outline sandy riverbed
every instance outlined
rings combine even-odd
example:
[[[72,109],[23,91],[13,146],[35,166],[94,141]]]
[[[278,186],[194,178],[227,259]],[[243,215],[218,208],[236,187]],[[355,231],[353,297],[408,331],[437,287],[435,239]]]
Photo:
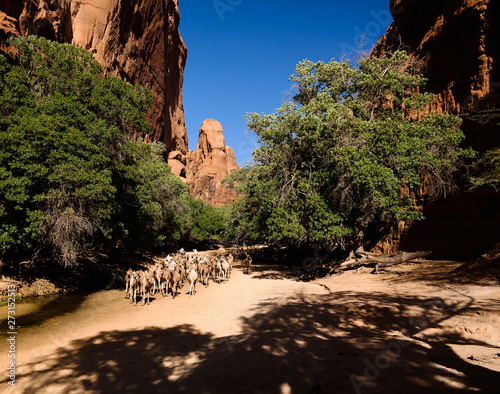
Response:
[[[419,264],[403,264],[400,268],[405,274],[371,275],[369,271],[344,274],[307,283],[295,281],[278,268],[256,266],[252,276],[246,275],[237,266],[228,284],[212,283],[207,289],[200,285],[194,297],[187,296],[187,286],[175,300],[157,296],[149,306],[135,306],[124,298],[124,291],[112,290],[92,294],[76,309],[57,317],[44,320],[41,325],[18,330],[16,338],[16,386],[7,386],[8,345],[6,341],[0,345],[2,375],[0,392],[25,393],[214,393],[424,393],[500,392],[500,287],[491,283],[467,284],[449,280],[448,274],[458,263],[425,261]]]

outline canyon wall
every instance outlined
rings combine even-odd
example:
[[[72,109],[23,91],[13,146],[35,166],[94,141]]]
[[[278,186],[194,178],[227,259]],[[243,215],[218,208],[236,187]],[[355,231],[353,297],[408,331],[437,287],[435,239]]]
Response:
[[[5,40],[12,35],[28,36],[34,34],[62,43],[70,43],[89,49],[108,75],[116,76],[127,82],[140,84],[152,90],[154,101],[147,116],[153,131],[152,136],[142,136],[147,141],[160,141],[166,144],[169,153],[168,160],[173,172],[189,184],[191,195],[213,205],[219,206],[232,201],[236,198],[235,192],[219,184],[225,176],[238,167],[234,153],[230,147],[226,147],[222,127],[218,121],[206,120],[201,127],[197,152],[188,151],[188,142],[182,100],[183,72],[186,64],[187,50],[179,32],[180,17],[177,0],[18,0],[0,0],[0,53],[8,53],[9,47]]]
[[[438,95],[438,99],[431,109],[459,115],[464,118],[463,128],[467,135],[468,144],[481,151],[500,145],[500,137],[496,127],[480,128],[468,120],[468,115],[478,110],[500,105],[500,40],[500,2],[492,0],[447,0],[443,1],[423,0],[390,0],[390,7],[394,20],[387,32],[379,41],[373,50],[372,55],[379,56],[386,52],[399,48],[407,50],[411,58],[421,60],[421,70],[428,79],[426,90]]]
[[[34,34],[59,42],[76,44],[90,50],[108,75],[117,76],[128,82],[141,84],[153,92],[154,102],[147,116],[153,130],[153,136],[143,136],[148,141],[162,141],[172,151],[187,153],[188,145],[182,100],[183,73],[186,61],[187,51],[178,29],[180,20],[178,0],[43,0],[0,0],[0,52],[6,53],[9,49],[5,39],[12,35],[21,35],[25,37]]]
[[[173,173],[181,177],[189,186],[191,195],[208,203],[215,206],[220,206],[228,203],[232,203],[238,196],[233,190],[221,184],[221,180],[235,170],[239,169],[234,152],[231,147],[226,146],[222,125],[217,121],[213,119],[208,119],[203,122],[199,132],[199,138],[196,152],[190,150],[185,156],[182,152],[174,151],[169,153],[168,162],[171,165]]]
[[[500,106],[500,9],[500,2],[493,0],[447,0],[443,1],[425,0],[390,0],[390,7],[394,20],[387,32],[379,41],[373,50],[372,56],[379,56],[399,48],[406,49],[411,58],[421,60],[420,69],[428,80],[426,90],[436,94],[438,99],[431,109],[439,112],[444,111],[461,116],[463,120],[462,128],[466,135],[465,146],[470,146],[481,152],[500,146],[499,118],[482,126],[468,118],[476,111]],[[380,250],[391,251],[399,248],[408,250],[429,249],[434,251],[433,258],[451,258],[465,260],[475,258],[500,240],[500,194],[492,190],[469,192],[465,183],[460,194],[432,203],[424,201],[423,208],[427,220],[416,223],[403,223],[391,230],[386,238],[375,247]]]

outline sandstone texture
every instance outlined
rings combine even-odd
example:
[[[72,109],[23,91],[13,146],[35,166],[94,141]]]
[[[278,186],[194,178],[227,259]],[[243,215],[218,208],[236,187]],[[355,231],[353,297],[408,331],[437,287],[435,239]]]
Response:
[[[173,173],[181,177],[189,186],[191,195],[208,203],[215,206],[220,206],[232,202],[237,198],[237,194],[232,190],[221,184],[222,179],[233,171],[239,169],[234,152],[229,146],[226,146],[222,125],[217,121],[213,119],[207,119],[202,123],[199,134],[199,138],[196,152],[190,150],[185,156],[179,151],[170,152],[168,158],[168,163],[171,165]]]
[[[147,141],[160,141],[166,144],[169,152],[167,158],[173,172],[189,184],[191,195],[217,206],[233,201],[237,197],[233,191],[220,185],[220,181],[228,174],[238,167],[234,153],[230,147],[226,147],[222,127],[216,120],[207,120],[202,124],[197,152],[188,151],[188,140],[184,116],[182,91],[183,75],[188,52],[179,32],[180,17],[177,0],[0,0],[0,53],[6,54],[10,49],[6,41],[12,35],[28,36],[35,34],[62,43],[71,43],[89,49],[108,75],[116,76],[129,83],[143,85],[152,91],[154,102],[148,114],[153,132],[153,136],[141,136]]]
[[[468,144],[481,151],[500,145],[500,136],[495,126],[480,129],[466,118],[476,110],[500,106],[500,40],[500,2],[492,0],[447,0],[443,1],[425,0],[390,0],[390,7],[394,20],[387,32],[379,41],[372,52],[372,56],[379,56],[386,52],[399,48],[407,50],[411,57],[422,61],[421,70],[428,79],[426,90],[438,95],[438,100],[430,110],[444,111],[464,117],[464,130],[467,134]]]
[[[499,119],[482,126],[468,118],[476,111],[500,106],[500,6],[500,2],[493,0],[447,0],[443,1],[425,0],[390,0],[390,7],[394,20],[387,32],[379,41],[373,50],[372,56],[379,56],[399,48],[405,49],[413,60],[421,60],[421,70],[428,79],[426,90],[438,95],[438,100],[429,110],[440,112],[444,111],[461,116],[463,120],[462,128],[466,135],[465,146],[470,146],[481,152],[500,146]],[[416,223],[401,223],[390,231],[386,238],[374,248],[387,252],[399,249],[411,250],[422,249],[434,251],[432,258],[450,258],[468,260],[476,258],[498,242],[500,235],[500,196],[494,190],[466,191],[467,185],[463,185],[461,193],[435,202],[426,201],[424,193],[419,204],[428,220]]]
[[[170,151],[179,151],[186,154],[188,145],[182,100],[183,71],[188,53],[178,29],[180,20],[178,0],[29,0],[0,0],[0,51],[6,53],[9,48],[5,41],[10,35],[19,35],[26,36],[34,34],[59,42],[76,44],[90,50],[108,75],[113,75],[133,84],[137,83],[147,87],[153,92],[154,102],[147,115],[153,130],[153,136],[144,136],[147,141],[163,141]]]

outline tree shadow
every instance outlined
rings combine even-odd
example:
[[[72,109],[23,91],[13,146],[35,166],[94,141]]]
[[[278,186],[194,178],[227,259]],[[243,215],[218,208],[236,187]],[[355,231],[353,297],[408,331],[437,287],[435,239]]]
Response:
[[[252,263],[252,279],[264,279],[281,280],[286,279],[298,281],[299,280],[300,272],[299,270],[294,270],[282,265],[263,264],[257,265]]]
[[[219,338],[199,331],[189,324],[166,329],[152,328],[135,331],[109,331],[92,338],[74,341],[68,349],[60,349],[50,358],[27,366],[27,372],[18,375],[18,386],[29,382],[29,392],[50,392],[55,387],[63,387],[65,392],[120,393],[126,392],[197,393],[354,393],[459,393],[470,391],[497,393],[500,374],[484,366],[475,365],[460,358],[451,348],[455,345],[489,346],[483,342],[466,339],[456,332],[435,329],[452,317],[464,312],[474,304],[474,299],[463,299],[459,304],[447,305],[443,299],[411,296],[390,297],[385,294],[367,294],[352,292],[339,292],[325,295],[297,295],[291,298],[270,298],[257,306],[251,316],[242,317],[241,334]],[[492,358],[499,350],[491,347]]]
[[[62,387],[64,392],[122,393],[175,392],[179,390],[180,385],[175,382],[173,376],[188,366],[189,357],[203,357],[204,350],[212,338],[212,334],[202,334],[189,324],[166,329],[153,327],[134,331],[115,331],[103,332],[95,337],[73,341],[69,348],[60,348],[51,358],[40,360],[26,368],[28,372],[19,371],[16,385],[25,388],[27,392],[34,393],[53,392]],[[178,360],[185,361],[181,364]]]
[[[396,277],[398,282],[421,282],[436,285],[442,285],[446,286],[453,285],[465,285],[492,286],[500,284],[500,267],[499,260],[495,261],[494,259],[488,260],[484,259],[485,264],[481,264],[484,260],[480,260],[464,264],[455,261],[439,260],[425,260],[421,261],[407,262],[395,267],[395,270],[403,269],[402,275]],[[387,280],[394,280],[395,277],[387,276]]]
[[[30,263],[21,263],[4,267],[2,273],[8,277],[22,283],[33,284],[36,280],[45,279],[54,284],[59,291],[69,293],[79,292],[88,293],[104,289],[109,285],[111,281],[124,288],[124,283],[119,283],[117,276],[123,279],[128,268],[136,270],[141,269],[150,264],[154,261],[154,255],[146,252],[127,252],[115,250],[110,252],[106,256],[102,255],[100,259],[99,263],[82,261],[72,267],[64,267],[55,261],[48,259],[40,259]]]

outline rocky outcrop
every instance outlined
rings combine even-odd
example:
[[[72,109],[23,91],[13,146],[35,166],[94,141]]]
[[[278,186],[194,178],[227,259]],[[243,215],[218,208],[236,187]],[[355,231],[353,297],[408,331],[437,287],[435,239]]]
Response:
[[[399,48],[406,49],[412,59],[421,61],[421,70],[428,80],[426,90],[438,95],[437,101],[429,110],[444,111],[461,116],[463,120],[462,128],[466,135],[465,144],[481,152],[500,146],[499,119],[482,127],[468,118],[477,110],[500,106],[500,19],[500,2],[493,0],[447,0],[443,1],[425,0],[390,0],[390,7],[394,20],[387,32],[379,41],[372,52],[373,57]],[[417,223],[401,223],[396,228],[390,229],[385,239],[377,244],[375,249],[388,252],[399,248],[407,250],[433,250],[432,258],[452,258],[462,260],[474,259],[499,241],[498,232],[500,225],[500,195],[492,190],[468,192],[465,185],[459,194],[432,203],[424,201],[421,207],[427,219]]]
[[[178,151],[170,152],[168,158],[168,163],[171,165],[173,173],[181,177],[189,186],[191,195],[208,203],[215,206],[220,206],[232,202],[237,198],[237,194],[231,189],[220,183],[222,179],[233,171],[239,169],[234,152],[229,146],[226,146],[222,126],[218,121],[211,119],[207,119],[202,124],[199,134],[199,138],[196,152],[190,151],[185,155]]]
[[[160,141],[166,144],[168,151],[168,162],[172,167],[172,171],[188,183],[192,195],[216,206],[231,202],[236,198],[235,192],[219,184],[225,176],[238,167],[234,153],[230,147],[226,147],[221,124],[213,119],[203,122],[197,152],[188,151],[188,142],[182,102],[183,73],[188,52],[179,32],[180,17],[177,0],[0,0],[0,53],[8,53],[7,38],[13,35],[27,36],[34,34],[59,42],[75,44],[88,49],[103,67],[106,74],[118,77],[133,84],[141,84],[152,91],[154,102],[148,114],[153,131],[153,136],[142,136],[147,141]]]
[[[146,140],[161,141],[165,143],[170,151],[179,151],[186,154],[188,145],[182,101],[183,72],[187,55],[187,50],[178,30],[180,18],[177,0],[15,0],[0,0],[0,51],[5,53],[8,49],[5,40],[13,34],[25,36],[36,34],[59,42],[72,43],[90,50],[101,64],[108,75],[117,76],[128,82],[145,86],[153,92],[154,102],[148,114],[153,131],[153,136],[144,136]]]
[[[399,48],[406,49],[412,59],[421,59],[421,70],[428,79],[426,90],[439,95],[431,110],[444,111],[465,117],[463,128],[467,135],[468,143],[476,149],[483,151],[494,146],[500,146],[500,135],[495,127],[479,129],[476,125],[472,125],[467,116],[479,109],[484,109],[500,105],[500,40],[500,2],[492,0],[448,0],[444,1],[424,0],[417,1],[409,0],[390,0],[390,6],[394,19],[387,32],[379,41],[372,52],[372,56],[379,56],[386,52]]]

